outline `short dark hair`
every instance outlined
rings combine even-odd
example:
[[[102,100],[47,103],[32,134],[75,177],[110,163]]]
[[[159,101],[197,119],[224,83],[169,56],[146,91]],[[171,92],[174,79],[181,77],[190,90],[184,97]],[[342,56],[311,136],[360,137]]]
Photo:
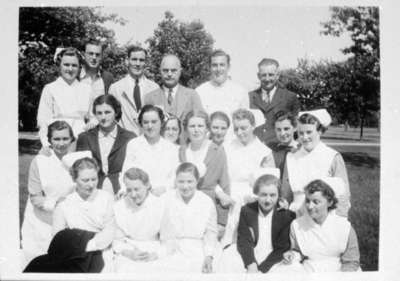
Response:
[[[187,172],[192,173],[198,182],[200,176],[199,172],[197,168],[193,163],[187,162],[182,162],[178,167],[176,171],[176,176],[180,173]]]
[[[218,50],[214,50],[211,54],[209,58],[209,62],[211,65],[212,58],[221,56],[225,56],[227,60],[228,65],[230,65],[230,55],[226,53],[226,52],[221,49],[216,49]]]
[[[218,119],[223,121],[227,123],[227,126],[229,129],[230,125],[230,120],[227,114],[221,111],[214,111],[210,116],[210,122],[211,124],[213,120]]]
[[[328,211],[336,208],[337,206],[338,200],[333,189],[325,182],[322,180],[319,179],[311,181],[309,184],[306,185],[304,189],[305,193],[313,194],[313,193],[317,192],[321,192],[322,196],[326,198],[328,202],[329,202],[333,203],[328,207]]]
[[[88,38],[85,42],[85,46],[84,44],[85,50],[86,50],[87,45],[91,45],[100,46],[101,48],[101,50],[103,53],[106,48],[106,44],[105,44],[99,40],[97,39],[92,38]]]
[[[316,126],[317,131],[319,131],[323,133],[328,129],[322,125],[319,120],[315,116],[308,113],[304,113],[306,114],[302,114],[298,119],[298,122],[301,124],[315,124]]]
[[[194,117],[198,117],[204,119],[206,126],[207,129],[211,128],[210,127],[210,120],[208,115],[205,111],[199,110],[192,110],[186,115],[183,121],[183,126],[186,131],[187,129],[188,124],[190,120],[190,119]]]
[[[127,48],[127,57],[129,58],[131,54],[131,53],[136,52],[144,52],[146,60],[147,58],[147,54],[148,56],[147,50],[142,47],[136,45],[132,45]]]
[[[53,122],[48,126],[47,135],[48,142],[51,143],[51,139],[53,135],[54,131],[58,131],[66,129],[67,128],[71,138],[71,142],[75,141],[75,137],[73,133],[72,127],[65,121],[61,120],[58,120]]]
[[[93,114],[96,115],[96,106],[104,104],[106,104],[112,107],[115,113],[115,117],[116,121],[119,121],[121,118],[122,114],[121,105],[117,98],[112,95],[108,94],[107,95],[103,95],[99,96],[94,100],[92,110]]]
[[[278,69],[279,67],[279,62],[277,60],[270,58],[264,58],[258,63],[258,67],[261,67],[263,65],[275,65]]]
[[[82,55],[76,48],[72,47],[67,47],[62,50],[57,54],[56,59],[55,61],[57,66],[59,67],[61,63],[62,57],[67,56],[75,56],[78,60],[79,65],[82,65],[84,59]]]
[[[163,126],[164,120],[165,117],[162,109],[156,106],[149,104],[146,105],[141,108],[138,118],[139,123],[142,127],[143,117],[143,115],[147,112],[153,111],[157,113],[161,122],[162,127]]]
[[[262,186],[271,185],[275,185],[277,188],[278,192],[278,196],[280,196],[281,192],[281,181],[276,176],[268,174],[263,174],[265,175],[260,176],[255,182],[253,186],[253,192],[256,196],[258,194],[261,187]]]
[[[255,126],[255,119],[254,114],[250,111],[246,109],[242,108],[235,110],[232,115],[232,120],[243,120],[245,119],[249,121],[252,126]]]
[[[124,173],[123,178],[126,178],[130,180],[140,180],[143,184],[148,185],[150,184],[149,177],[149,175],[143,170],[139,168],[133,167],[131,168],[130,168]]]
[[[74,181],[75,180],[78,178],[79,174],[80,171],[84,169],[94,169],[97,173],[99,170],[99,166],[97,162],[94,158],[86,157],[85,157],[75,161],[70,169],[70,173]]]
[[[297,118],[292,113],[284,111],[280,110],[282,111],[279,111],[274,114],[273,121],[274,127],[276,122],[285,120],[289,120],[289,121],[294,128],[297,126]]]

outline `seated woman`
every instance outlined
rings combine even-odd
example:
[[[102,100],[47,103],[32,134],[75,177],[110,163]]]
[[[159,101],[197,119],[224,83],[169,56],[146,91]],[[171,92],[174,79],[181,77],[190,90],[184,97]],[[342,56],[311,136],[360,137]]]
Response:
[[[79,229],[95,233],[94,237],[88,241],[86,248],[86,252],[102,250],[106,268],[102,271],[111,271],[112,264],[111,259],[112,258],[111,251],[105,251],[111,244],[114,238],[115,226],[115,220],[113,208],[114,198],[110,193],[97,188],[99,167],[95,159],[86,157],[74,162],[71,169],[71,175],[76,184],[76,188],[74,192],[68,195],[65,200],[58,204],[54,212],[53,219],[53,235],[55,235],[60,231],[67,228],[74,229]]]
[[[161,135],[167,140],[168,140],[174,144],[179,145],[182,131],[181,120],[180,122],[179,118],[173,115],[169,115],[167,119],[163,124],[161,132]]]
[[[336,215],[335,211],[337,200],[336,194],[345,193],[343,181],[339,178],[327,178],[323,180],[315,180],[309,183],[304,189],[306,197],[305,201],[306,209],[306,214],[292,222],[290,234],[292,250],[284,254],[285,262],[291,265],[281,268],[285,272],[295,271],[316,272],[347,271],[355,271],[359,270],[359,251],[356,233],[348,220],[344,217]]]
[[[234,132],[236,137],[231,142],[224,145],[226,150],[228,163],[228,171],[230,179],[230,195],[234,202],[230,209],[223,243],[223,247],[230,244],[236,240],[236,232],[239,219],[240,208],[247,203],[254,200],[254,195],[252,189],[256,174],[262,169],[267,168],[276,168],[271,150],[256,137],[253,132],[255,127],[255,119],[253,113],[246,109],[239,109],[234,112],[232,116]]]
[[[197,166],[200,174],[199,184],[198,189],[207,194],[215,203],[217,207],[218,223],[221,236],[227,221],[228,207],[231,202],[229,195],[229,180],[227,168],[226,154],[223,147],[216,144],[208,139],[207,135],[209,128],[209,122],[208,115],[202,111],[192,111],[187,114],[183,123],[185,131],[188,137],[188,144],[180,146],[179,155],[180,162],[190,162]],[[221,188],[216,189],[217,185]]]
[[[294,134],[297,129],[297,118],[290,113],[282,111],[278,111],[274,116],[274,128],[277,140],[277,142],[271,142],[267,145],[271,148],[275,163],[277,168],[279,168],[282,177],[286,160],[286,156],[288,152],[295,152],[300,146],[298,142],[294,138]]]
[[[213,112],[210,116],[210,138],[215,144],[220,145],[224,143],[225,137],[230,126],[230,120],[228,116],[224,112],[220,111],[215,111],[217,112]]]
[[[35,257],[46,253],[51,239],[51,229],[53,212],[56,204],[73,191],[74,185],[73,181],[68,170],[69,164],[69,158],[74,158],[77,153],[71,152],[74,137],[71,126],[66,121],[56,121],[49,125],[47,132],[48,141],[50,144],[49,151],[49,155],[45,155],[39,154],[31,161],[28,179],[28,188],[29,196],[24,214],[24,218],[21,230],[21,242],[26,264]],[[81,152],[87,156],[92,155],[88,152]]]
[[[120,127],[117,123],[120,119],[122,114],[121,110],[121,106],[118,100],[113,95],[101,95],[94,100],[93,107],[93,113],[99,123],[96,127],[86,132],[81,133],[78,137],[76,148],[78,151],[83,150],[90,150],[100,166],[98,188],[108,191],[112,194],[116,194],[120,190],[119,175],[122,169],[123,161],[125,157],[127,143],[137,136],[132,132],[128,131]]]
[[[195,165],[191,163],[181,163],[176,172],[175,189],[166,194],[165,211],[162,221],[161,228],[161,241],[165,245],[167,257],[160,264],[160,270],[157,272],[184,273],[209,273],[213,271],[212,264],[213,256],[217,240],[217,216],[215,206],[212,200],[202,192],[198,192],[197,188],[200,178],[199,173]]]
[[[54,81],[46,85],[43,89],[39,104],[37,118],[38,127],[40,128],[39,135],[43,146],[47,148],[49,144],[46,138],[47,132],[47,126],[56,119],[67,121],[71,126],[75,136],[87,129],[93,125],[94,120],[85,125],[85,121],[88,121],[90,113],[90,106],[94,98],[90,86],[84,83],[80,83],[77,77],[83,60],[82,56],[77,49],[70,47],[62,49],[56,54],[54,59],[59,71],[60,76]]]
[[[160,244],[159,236],[162,218],[164,211],[163,199],[155,196],[150,191],[151,187],[147,173],[140,169],[136,168],[130,168],[124,173],[123,178],[126,188],[126,195],[115,204],[114,209],[117,226],[117,231],[113,245],[113,249],[116,254],[114,259],[116,272],[126,273],[130,272],[135,273],[150,273],[155,271],[157,260],[164,256],[164,252]]]
[[[324,109],[305,112],[300,112],[298,122],[298,132],[299,136],[298,140],[301,144],[301,148],[295,152],[287,154],[285,170],[282,179],[282,195],[290,204],[290,209],[301,215],[304,211],[303,205],[305,196],[303,187],[313,180],[325,177],[340,177],[344,182],[346,191],[342,196],[338,198],[339,202],[337,211],[339,215],[347,216],[348,211],[350,207],[350,192],[346,168],[344,161],[340,153],[324,144],[320,139],[322,134],[327,128],[331,122],[331,118],[328,112]]]
[[[173,188],[174,172],[179,163],[178,154],[178,147],[174,144],[164,139],[161,135],[161,128],[163,123],[164,117],[163,111],[158,107],[151,105],[145,105],[141,110],[138,119],[143,131],[143,135],[133,139],[127,143],[126,154],[122,170],[124,172],[132,167],[136,167],[146,171],[149,175],[150,182],[152,183],[152,192],[157,195],[160,195],[166,191]],[[125,190],[124,184],[120,176],[120,183],[123,190]]]

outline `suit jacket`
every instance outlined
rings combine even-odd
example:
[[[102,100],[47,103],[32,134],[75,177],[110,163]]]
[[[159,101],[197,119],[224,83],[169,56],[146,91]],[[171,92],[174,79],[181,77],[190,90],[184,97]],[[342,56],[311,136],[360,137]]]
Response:
[[[238,233],[237,248],[243,260],[245,267],[256,261],[254,254],[254,249],[257,245],[259,234],[258,218],[259,210],[258,202],[253,202],[242,207],[239,220]],[[290,225],[296,214],[288,210],[277,210],[275,209],[272,217],[271,236],[273,251],[269,254],[265,260],[258,264],[258,269],[264,273],[268,271],[275,264],[281,261],[284,252],[290,249],[290,240],[289,236],[290,230]]]
[[[183,120],[187,113],[193,110],[204,110],[201,102],[200,97],[196,91],[178,84],[177,89],[175,96],[171,105],[172,106],[168,105],[167,98],[162,88],[159,88],[153,91],[146,94],[144,100],[144,104],[150,104],[158,106],[162,108],[167,112],[176,116],[181,120]]]
[[[123,163],[125,158],[126,150],[126,146],[129,141],[136,136],[133,132],[128,131],[124,129],[117,125],[117,134],[116,138],[109,155],[108,156],[108,174],[106,175],[102,169],[102,165],[99,142],[98,139],[99,128],[97,125],[96,127],[86,132],[81,133],[78,137],[76,150],[79,151],[85,150],[89,150],[92,152],[93,156],[99,164],[100,167],[99,176],[98,188],[101,188],[105,177],[109,178],[111,182],[113,187],[114,193],[117,193],[120,188],[119,178],[119,174],[122,170]]]
[[[266,120],[265,124],[257,127],[254,132],[256,136],[258,136],[261,141],[267,144],[273,141],[277,141],[275,134],[274,129],[273,119],[275,114],[279,111],[291,112],[294,115],[298,115],[300,108],[300,103],[295,93],[289,91],[283,88],[277,87],[277,88],[270,104],[268,104],[262,100],[262,89],[260,88],[256,89],[255,91],[249,92],[249,101],[250,109],[259,109],[263,113]]]

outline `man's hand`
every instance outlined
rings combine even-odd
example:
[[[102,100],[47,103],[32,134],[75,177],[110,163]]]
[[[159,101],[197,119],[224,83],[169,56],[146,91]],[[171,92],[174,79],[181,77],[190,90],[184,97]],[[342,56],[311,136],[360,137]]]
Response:
[[[236,202],[228,195],[224,193],[222,193],[218,195],[217,196],[222,206],[225,207],[233,206]]]
[[[288,201],[284,198],[280,198],[278,201],[278,210],[281,209],[289,209],[289,205]]]
[[[213,257],[211,256],[206,256],[203,263],[202,269],[202,273],[212,273],[212,265]]]
[[[256,263],[254,261],[252,264],[248,265],[247,269],[247,273],[259,273],[258,267]]]
[[[132,260],[137,261],[148,261],[150,257],[150,255],[148,252],[142,251],[138,249],[125,249],[120,253],[124,256],[127,257]]]
[[[294,254],[295,255],[293,251],[291,250],[288,251],[284,253],[283,254],[283,258],[282,262],[287,265],[291,264],[294,258]]]

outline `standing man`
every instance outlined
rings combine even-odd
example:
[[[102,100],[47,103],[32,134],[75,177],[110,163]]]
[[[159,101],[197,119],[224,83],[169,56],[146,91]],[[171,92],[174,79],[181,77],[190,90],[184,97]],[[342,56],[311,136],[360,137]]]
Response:
[[[140,110],[144,104],[144,98],[145,94],[158,88],[158,85],[145,77],[144,72],[147,56],[147,51],[139,46],[132,46],[128,48],[127,53],[126,63],[128,70],[128,74],[122,79],[111,85],[109,93],[115,96],[120,101],[122,109],[122,115],[120,123],[123,128],[133,132],[137,135],[141,134],[140,126],[137,120]]]
[[[195,90],[185,87],[179,83],[182,69],[180,59],[175,55],[171,54],[167,54],[163,56],[160,67],[160,71],[162,80],[162,86],[159,88],[151,92],[146,94],[144,100],[145,104],[150,104],[158,106],[164,109],[164,111],[177,117],[183,121],[187,113],[193,110],[203,110],[202,104],[199,96]]]
[[[208,114],[211,114],[216,111],[222,111],[230,117],[236,109],[243,108],[249,108],[249,104],[247,98],[247,91],[241,86],[234,82],[227,76],[230,68],[230,56],[222,50],[215,50],[210,57],[210,64],[211,80],[200,85],[196,90],[199,94],[203,105]]]
[[[110,86],[113,82],[114,78],[111,73],[102,69],[101,65],[103,57],[103,54],[105,47],[101,42],[97,40],[89,39],[85,45],[84,59],[84,63],[79,76],[81,82],[85,83],[91,86],[92,92],[94,98],[101,95],[107,94]]]
[[[258,78],[261,84],[259,88],[249,93],[249,103],[251,109],[259,109],[263,114],[265,118],[265,124],[259,126],[255,129],[255,133],[266,145],[273,141],[277,141],[274,129],[273,116],[279,111],[289,112],[296,117],[300,109],[300,103],[296,94],[278,86],[279,75],[279,63],[275,59],[267,58],[263,58],[258,65]]]

